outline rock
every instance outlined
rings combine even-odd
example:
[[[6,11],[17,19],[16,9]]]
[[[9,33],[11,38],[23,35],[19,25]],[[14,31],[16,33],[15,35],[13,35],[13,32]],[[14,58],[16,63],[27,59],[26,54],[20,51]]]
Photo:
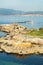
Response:
[[[37,38],[28,38],[27,41],[30,41],[31,43],[40,44],[38,45],[43,45],[43,39]]]
[[[0,49],[0,53],[1,52],[4,50]]]
[[[43,30],[43,26],[42,28],[39,28],[39,30]]]
[[[19,26],[21,27],[17,26],[19,25],[13,24],[3,24],[5,25],[0,25],[0,31],[4,32],[2,31],[7,32],[7,35],[5,37],[1,37],[0,40],[0,44],[1,42],[0,47],[0,51],[4,51],[3,50],[7,53],[11,53],[24,54],[31,54],[35,53],[35,54],[39,53],[43,53],[43,39],[36,37],[32,36],[34,37],[31,36],[25,37],[24,33],[25,35],[25,31],[23,31],[27,28],[23,27]],[[33,29],[28,30],[31,32],[35,30]],[[42,30],[41,28],[40,30]],[[22,35],[22,33],[23,33],[23,34]]]

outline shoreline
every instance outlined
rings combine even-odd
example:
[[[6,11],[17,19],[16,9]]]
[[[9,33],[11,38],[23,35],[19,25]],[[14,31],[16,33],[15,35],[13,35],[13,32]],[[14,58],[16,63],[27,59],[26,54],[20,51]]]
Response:
[[[1,16],[43,16],[43,14],[19,14],[21,15],[18,14],[16,15],[0,15]]]

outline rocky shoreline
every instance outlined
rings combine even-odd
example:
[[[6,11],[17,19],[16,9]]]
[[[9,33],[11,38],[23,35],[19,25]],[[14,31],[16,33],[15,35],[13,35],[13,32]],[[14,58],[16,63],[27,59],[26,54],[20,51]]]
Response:
[[[21,54],[43,54],[43,39],[40,38],[36,36],[31,36],[31,35],[27,37],[25,36],[26,34],[25,30],[27,30],[25,27],[19,26],[16,24],[2,24],[4,25],[0,25],[0,32],[5,32],[7,34],[3,37],[0,37],[0,52],[3,51],[7,53],[9,53],[16,54],[14,53]],[[33,30],[29,30],[29,32],[31,31]]]

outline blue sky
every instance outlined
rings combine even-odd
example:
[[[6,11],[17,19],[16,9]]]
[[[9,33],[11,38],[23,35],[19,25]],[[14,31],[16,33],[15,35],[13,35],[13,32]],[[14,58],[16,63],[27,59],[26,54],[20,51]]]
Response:
[[[4,8],[11,9],[19,10],[28,11],[43,11],[43,0],[0,0],[0,8]]]

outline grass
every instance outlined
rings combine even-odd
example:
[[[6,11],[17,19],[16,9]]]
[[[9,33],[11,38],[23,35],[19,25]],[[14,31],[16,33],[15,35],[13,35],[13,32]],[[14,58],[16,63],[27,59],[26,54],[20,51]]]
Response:
[[[35,36],[43,39],[43,28],[42,30],[32,29],[30,30],[25,30],[25,35],[28,36]]]

